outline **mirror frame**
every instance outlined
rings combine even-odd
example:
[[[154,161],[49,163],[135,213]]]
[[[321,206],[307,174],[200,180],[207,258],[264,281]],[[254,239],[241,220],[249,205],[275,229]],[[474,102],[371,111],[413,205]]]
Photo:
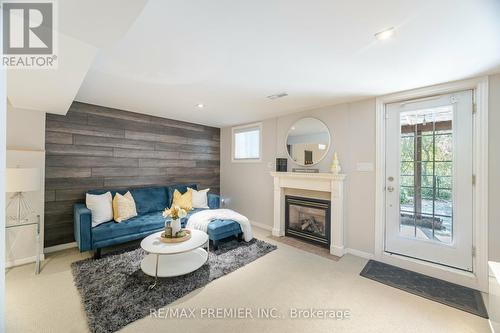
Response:
[[[302,167],[310,167],[316,165],[322,161],[324,159],[325,159],[329,152],[331,147],[331,140],[332,142],[331,134],[330,130],[326,123],[319,119],[314,117],[303,117],[294,121],[290,126],[287,132],[286,139],[285,137],[284,145],[285,151],[287,155],[287,158],[297,165],[301,166]],[[328,145],[325,154],[317,161],[312,164],[305,165],[303,164],[298,163],[295,161],[293,159],[290,155],[288,151],[287,144],[288,138],[293,126],[298,122],[304,119],[313,119],[322,123],[326,128],[328,132]]]

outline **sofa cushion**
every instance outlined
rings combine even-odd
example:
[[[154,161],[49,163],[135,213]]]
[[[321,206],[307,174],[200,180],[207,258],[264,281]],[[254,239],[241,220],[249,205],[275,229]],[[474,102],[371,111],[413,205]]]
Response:
[[[86,205],[88,209],[92,211],[92,228],[102,223],[107,222],[113,219],[112,195],[109,191],[103,194],[86,194]]]
[[[99,241],[121,237],[127,235],[136,234],[149,231],[158,231],[164,227],[165,221],[162,215],[162,211],[158,211],[138,216],[122,222],[121,223],[109,222],[104,223],[92,229],[92,239],[94,243]],[[188,218],[194,213],[203,209],[195,209],[190,211],[186,217],[181,220],[182,227],[185,227]]]
[[[129,190],[125,195],[121,195],[120,193],[116,193],[113,199],[113,217],[114,221],[118,223],[136,216],[138,215],[134,199]]]
[[[192,197],[192,207],[195,208],[209,208],[208,203],[208,193],[210,189],[209,188],[202,190],[198,191],[194,189],[190,188],[191,189]]]
[[[137,213],[141,215],[153,212],[163,211],[168,205],[168,198],[167,193],[165,187],[149,187],[147,188],[138,188],[130,190],[135,202],[137,209]]]
[[[138,216],[122,222],[121,223],[109,222],[101,224],[92,229],[92,241],[95,243],[104,240],[111,239],[127,235],[140,233],[150,231],[158,231],[164,227],[164,221],[161,210],[143,215]]]
[[[175,190],[173,196],[172,206],[176,205],[177,206],[186,211],[188,211],[192,210],[192,192],[193,191],[189,190],[183,194],[182,194],[177,190]]]
[[[195,184],[188,184],[184,185],[172,185],[167,187],[168,203],[168,207],[171,207],[173,199],[173,194],[175,190],[177,190],[182,194],[183,194],[190,188],[197,190],[197,185]]]

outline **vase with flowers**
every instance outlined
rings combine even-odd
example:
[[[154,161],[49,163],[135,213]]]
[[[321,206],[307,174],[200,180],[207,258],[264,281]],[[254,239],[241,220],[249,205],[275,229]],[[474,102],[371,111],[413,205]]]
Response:
[[[170,209],[165,209],[162,215],[166,219],[165,224],[165,236],[171,235],[171,237],[176,237],[178,232],[181,231],[181,219],[188,215],[185,210],[174,204]]]

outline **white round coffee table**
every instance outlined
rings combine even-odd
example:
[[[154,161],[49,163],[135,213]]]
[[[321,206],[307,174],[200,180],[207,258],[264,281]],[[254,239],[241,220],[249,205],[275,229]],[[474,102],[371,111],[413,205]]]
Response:
[[[156,285],[156,279],[159,277],[172,277],[187,274],[196,270],[202,266],[208,260],[209,242],[208,236],[205,232],[197,230],[191,230],[191,239],[180,243],[165,243],[160,240],[160,236],[163,231],[158,232],[148,236],[141,241],[141,248],[149,253],[141,262],[141,269],[146,274],[155,277],[155,283],[149,287],[152,288]]]

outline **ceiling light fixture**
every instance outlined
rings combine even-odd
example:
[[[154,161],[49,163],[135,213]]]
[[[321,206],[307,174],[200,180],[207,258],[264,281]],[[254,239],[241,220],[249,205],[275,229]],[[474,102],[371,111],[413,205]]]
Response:
[[[393,36],[395,32],[395,28],[394,27],[390,27],[390,28],[385,29],[376,33],[374,36],[379,40],[385,40],[389,39]]]
[[[196,107],[201,109],[205,107],[205,105],[201,103],[200,103],[196,105]]]
[[[273,100],[284,97],[288,96],[288,93],[284,92],[280,93],[279,93],[267,96],[267,98]]]

